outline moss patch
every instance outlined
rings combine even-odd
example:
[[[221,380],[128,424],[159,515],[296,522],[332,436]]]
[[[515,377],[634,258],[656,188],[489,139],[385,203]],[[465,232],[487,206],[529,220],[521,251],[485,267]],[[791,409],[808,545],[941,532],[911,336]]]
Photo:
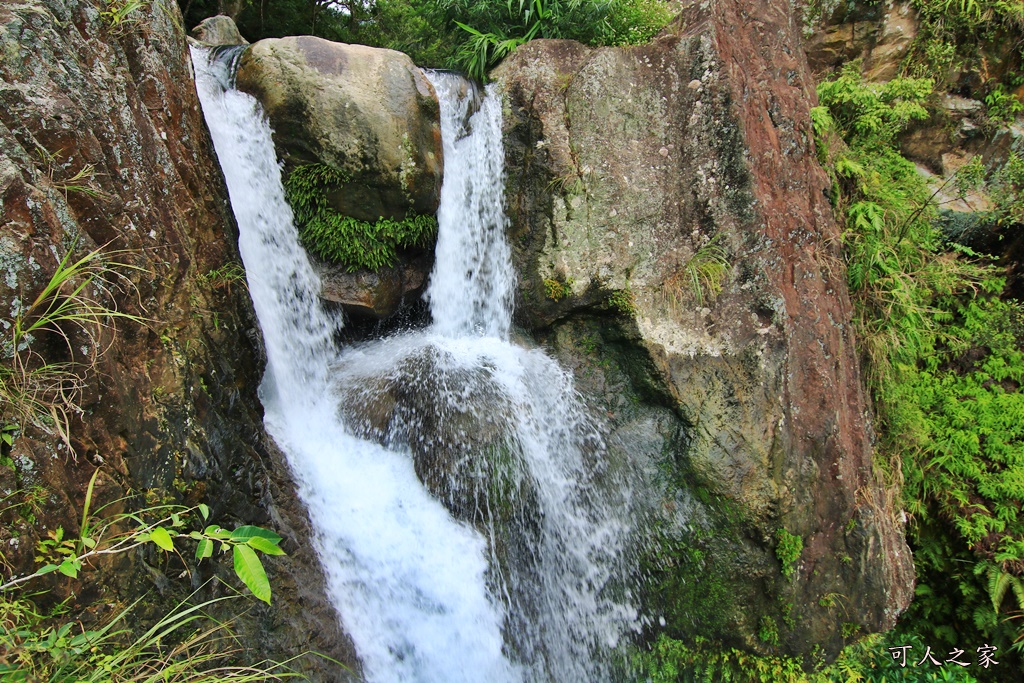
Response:
[[[284,182],[286,197],[293,210],[301,241],[307,250],[323,259],[343,266],[350,271],[361,269],[377,270],[394,264],[399,248],[425,247],[436,236],[437,222],[434,216],[412,214],[401,220],[394,220],[382,217],[373,223],[346,216],[333,209],[328,200],[330,193],[340,191],[349,179],[345,173],[328,165],[318,163],[300,166],[291,171]]]
[[[777,532],[776,537],[777,543],[775,551],[778,558],[782,566],[782,575],[788,579],[791,578],[795,572],[795,566],[801,555],[803,548],[803,540],[801,536],[793,534],[781,527]]]

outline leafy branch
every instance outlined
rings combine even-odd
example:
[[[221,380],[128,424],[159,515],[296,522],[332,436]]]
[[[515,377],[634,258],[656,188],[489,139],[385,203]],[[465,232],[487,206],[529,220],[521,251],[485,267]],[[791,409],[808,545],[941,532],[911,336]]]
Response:
[[[57,572],[76,579],[87,563],[100,557],[121,554],[151,543],[166,552],[178,553],[184,541],[196,541],[195,560],[199,562],[212,557],[218,548],[221,553],[232,552],[235,574],[256,598],[270,604],[271,588],[258,553],[277,556],[286,554],[279,546],[282,537],[272,531],[256,526],[246,525],[231,530],[212,524],[201,530],[186,531],[188,519],[198,513],[204,522],[209,519],[209,508],[204,503],[191,507],[171,505],[150,508],[138,513],[124,513],[105,520],[98,526],[92,524],[89,515],[96,480],[101,470],[97,469],[90,480],[86,493],[81,530],[76,539],[64,539],[62,527],[53,531],[48,539],[41,541],[36,561],[45,563],[32,573],[0,584],[0,593],[45,575]],[[124,523],[134,523],[136,528],[107,537],[108,532]],[[147,523],[143,517],[147,514],[158,513],[162,516],[156,521]]]

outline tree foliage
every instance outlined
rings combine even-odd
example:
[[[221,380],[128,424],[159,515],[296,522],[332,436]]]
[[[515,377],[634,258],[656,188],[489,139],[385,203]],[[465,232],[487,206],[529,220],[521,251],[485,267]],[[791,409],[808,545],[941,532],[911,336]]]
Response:
[[[302,0],[248,0],[231,3],[224,0],[179,0],[189,27],[216,13],[230,13],[236,6],[235,17],[241,33],[251,41],[267,37],[310,34],[336,41],[391,48],[408,53],[419,66],[435,68],[457,68],[483,81],[487,71],[519,45],[534,38],[569,38],[591,45],[614,45],[635,44],[647,41],[668,22],[671,16],[667,0],[374,0],[362,1]]]

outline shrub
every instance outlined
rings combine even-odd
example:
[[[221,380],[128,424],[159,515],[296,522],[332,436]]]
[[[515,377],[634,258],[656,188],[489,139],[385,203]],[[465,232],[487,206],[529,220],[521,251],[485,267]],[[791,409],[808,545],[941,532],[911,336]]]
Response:
[[[270,586],[257,552],[273,555],[284,555],[278,545],[282,537],[261,527],[243,526],[229,531],[214,524],[189,530],[195,516],[207,520],[210,510],[203,504],[191,508],[169,505],[151,507],[132,513],[99,516],[91,510],[93,491],[100,470],[96,470],[87,488],[78,537],[66,537],[59,526],[38,544],[36,561],[41,565],[31,574],[6,580],[0,587],[0,678],[13,683],[62,682],[162,681],[166,683],[275,680],[284,674],[279,664],[265,662],[254,666],[231,666],[228,661],[233,653],[228,626],[208,619],[203,611],[235,595],[195,603],[181,602],[136,638],[126,624],[135,604],[126,607],[97,627],[87,628],[72,618],[62,603],[55,611],[41,611],[33,600],[38,591],[32,586],[45,576],[59,573],[75,581],[97,559],[125,553],[149,544],[168,553],[179,553],[185,544],[194,543],[196,562],[212,557],[217,549],[233,554],[235,574],[261,601],[270,602]],[[89,605],[78,604],[75,609],[87,612]]]
[[[782,527],[777,532],[776,537],[777,543],[775,553],[782,566],[782,575],[788,579],[792,577],[795,572],[795,568],[796,564],[799,559],[803,549],[803,540],[801,536],[792,534]]]
[[[667,4],[661,0],[525,0],[506,2],[495,0],[439,0],[438,4],[448,18],[464,31],[463,39],[457,50],[455,58],[457,65],[474,78],[484,80],[488,71],[519,45],[535,38],[569,38],[591,45],[622,45],[646,42],[668,23],[671,14]]]

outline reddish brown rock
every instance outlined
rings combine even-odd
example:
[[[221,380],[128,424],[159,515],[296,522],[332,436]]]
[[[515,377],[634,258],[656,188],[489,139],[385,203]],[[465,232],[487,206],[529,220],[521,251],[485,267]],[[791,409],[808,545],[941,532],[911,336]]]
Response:
[[[817,645],[834,654],[843,644],[843,623],[853,621],[864,632],[889,629],[911,598],[914,575],[899,516],[872,466],[871,432],[850,321],[851,309],[825,175],[816,160],[808,108],[815,104],[814,84],[788,2],[771,0],[754,8],[740,0],[712,0],[684,11],[677,25],[647,47],[589,49],[564,41],[536,41],[517,50],[494,74],[506,97],[507,193],[520,286],[519,316],[576,371],[578,384],[610,421],[609,446],[627,465],[673,475],[650,474],[661,494],[651,510],[674,558],[669,569],[654,560],[656,584],[647,589],[648,615],[665,618],[670,634],[712,636],[760,651],[806,654]],[[788,580],[776,549],[779,528],[802,538],[804,547]],[[692,285],[724,260],[721,294]],[[778,646],[759,638],[767,619],[779,629]],[[554,302],[543,281],[563,283],[568,295]],[[845,610],[824,607],[828,594],[844,595]]]
[[[376,271],[363,270],[351,272],[342,267],[318,262],[316,266],[321,280],[321,297],[325,300],[341,304],[347,312],[379,319],[388,318],[396,312],[403,303],[408,303],[422,294],[434,260],[425,255],[389,267],[384,267]]]
[[[239,261],[225,187],[201,116],[178,5],[170,0],[147,2],[116,29],[101,19],[95,2],[80,0],[13,0],[0,7],[0,210],[0,294],[5,335],[17,310],[35,297],[69,249],[78,257],[100,247],[119,277],[107,276],[109,296],[96,295],[122,312],[147,318],[142,324],[116,319],[91,338],[68,328],[73,344],[40,333],[31,348],[49,362],[74,362],[85,380],[78,413],[70,417],[71,454],[52,428],[30,427],[9,449],[15,468],[2,467],[0,478],[24,490],[43,486],[37,525],[5,518],[0,528],[6,560],[22,571],[33,563],[36,536],[59,525],[70,532],[77,528],[86,484],[97,465],[101,470],[95,505],[131,492],[140,501],[207,502],[218,524],[261,523],[281,530],[291,559],[267,562],[275,594],[274,605],[236,624],[252,656],[285,659],[305,649],[324,651],[345,662],[355,660],[323,591],[323,580],[309,540],[308,526],[283,460],[264,433],[256,390],[261,372],[257,328],[244,285],[219,278],[224,266]],[[115,571],[97,571],[84,589],[104,605],[127,604],[152,588],[146,578],[185,569],[158,553],[129,555]],[[321,661],[311,675],[340,681],[345,673],[324,671]],[[172,590],[191,592],[188,582],[171,581]],[[99,349],[105,349],[94,369],[86,361]],[[197,581],[215,569],[208,565],[197,570]],[[229,565],[215,570],[229,576]]]

